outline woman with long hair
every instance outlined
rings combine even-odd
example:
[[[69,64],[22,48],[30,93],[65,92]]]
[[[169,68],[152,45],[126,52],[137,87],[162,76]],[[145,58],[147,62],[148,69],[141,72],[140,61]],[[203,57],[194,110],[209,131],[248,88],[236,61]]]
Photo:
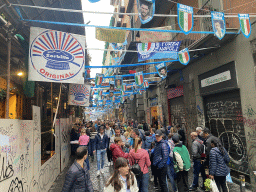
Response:
[[[115,163],[114,169],[115,167],[114,172],[113,174],[106,184],[105,188],[104,189],[105,192],[128,192],[126,191],[134,192],[138,192],[139,190],[137,186],[137,182],[135,177],[133,173],[130,171],[129,167],[128,160],[122,157],[118,157]]]
[[[227,187],[226,181],[226,177],[230,172],[230,170],[227,164],[229,163],[230,159],[230,158],[227,152],[220,142],[216,139],[214,138],[211,142],[211,146],[212,148],[209,155],[209,177],[210,179],[214,179],[219,190],[220,191],[221,187],[223,192],[227,192],[229,191]]]
[[[142,192],[148,192],[149,178],[149,173],[148,168],[151,164],[150,158],[149,157],[149,153],[144,149],[142,149],[142,140],[139,136],[139,138],[135,138],[135,142],[134,149],[131,150],[129,154],[130,158],[130,165],[132,165],[136,163],[138,163],[143,174],[138,179],[137,177],[137,182],[139,187],[139,191]]]

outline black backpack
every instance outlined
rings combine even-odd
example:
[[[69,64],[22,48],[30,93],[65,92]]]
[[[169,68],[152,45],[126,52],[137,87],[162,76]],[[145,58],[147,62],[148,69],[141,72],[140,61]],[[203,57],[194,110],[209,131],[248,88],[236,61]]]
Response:
[[[131,170],[134,174],[136,177],[137,178],[141,178],[143,174],[143,172],[142,172],[140,167],[136,159],[135,162],[131,167]]]

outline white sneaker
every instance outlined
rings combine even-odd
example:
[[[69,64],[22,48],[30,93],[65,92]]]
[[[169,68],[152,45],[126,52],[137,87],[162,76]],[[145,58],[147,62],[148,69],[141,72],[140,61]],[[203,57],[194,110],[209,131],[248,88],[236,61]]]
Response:
[[[100,171],[101,174],[104,174],[104,170],[102,168]]]
[[[97,173],[97,177],[100,176],[100,170],[98,170]]]

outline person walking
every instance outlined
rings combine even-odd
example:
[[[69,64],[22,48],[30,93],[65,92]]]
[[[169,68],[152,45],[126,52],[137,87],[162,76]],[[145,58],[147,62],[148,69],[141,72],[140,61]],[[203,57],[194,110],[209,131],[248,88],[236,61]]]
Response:
[[[176,175],[174,170],[173,155],[173,150],[175,146],[175,144],[173,140],[172,141],[172,136],[175,134],[171,133],[168,136],[168,144],[170,149],[169,158],[169,163],[167,163],[167,176],[169,179],[171,183],[173,192],[176,192],[177,190],[177,188],[175,182]]]
[[[123,157],[127,159],[128,159],[129,154],[124,152],[123,152],[122,148],[124,145],[124,143],[120,137],[115,137],[114,143],[110,145],[110,149],[112,152],[113,159],[114,165],[116,160],[119,157]]]
[[[174,134],[172,138],[175,144],[175,146],[173,150],[174,156],[174,169],[177,174],[177,181],[178,191],[185,192],[186,192],[189,190],[188,183],[188,172],[191,166],[190,160],[190,156],[188,151],[185,145],[184,145],[180,142],[180,138],[179,134]]]
[[[206,180],[206,176],[204,167],[202,159],[202,154],[204,153],[205,147],[202,140],[199,139],[198,136],[197,132],[192,132],[190,136],[191,136],[192,142],[192,150],[191,152],[193,161],[193,165],[194,171],[193,170],[194,178],[192,185],[189,189],[191,191],[195,191],[197,188],[198,186],[199,174],[200,172],[203,179],[203,187],[202,185],[201,189],[204,189],[204,181]]]
[[[142,149],[142,139],[140,138],[136,138],[135,141],[135,148],[130,150],[129,154],[130,158],[129,158],[131,167],[133,164],[138,163],[143,174],[138,179],[138,177],[136,178],[138,183],[139,191],[142,192],[148,192],[149,178],[149,173],[148,168],[151,164],[148,152],[144,149]]]
[[[83,146],[81,146],[77,148],[76,155],[76,159],[69,169],[66,175],[65,181],[63,187],[62,192],[83,192],[85,191],[90,192],[94,192],[92,183],[90,179],[90,175],[86,165],[85,160],[86,159],[88,154],[87,147]]]
[[[78,142],[79,140],[79,145],[82,146],[86,146],[88,150],[88,145],[90,138],[86,133],[86,129],[84,128],[82,128],[81,131],[81,137],[80,135]],[[90,170],[89,160],[88,155],[87,156],[86,160],[85,160],[87,164],[88,170]]]
[[[230,173],[230,169],[227,164],[230,162],[230,158],[227,152],[223,146],[221,144],[218,139],[215,138],[211,140],[211,144],[212,148],[209,155],[210,156],[209,161],[209,177],[210,179],[214,179],[219,190],[220,191],[227,192],[229,191],[226,182],[226,176]]]
[[[106,127],[105,134],[107,135],[108,139],[107,155],[108,161],[108,166],[110,166],[112,161],[113,161],[112,157],[112,153],[109,148],[110,144],[110,138],[114,135],[114,131],[109,125],[109,123],[106,123]]]
[[[139,190],[137,184],[136,178],[132,172],[130,171],[129,166],[128,160],[122,157],[118,157],[120,158],[117,158],[114,168],[114,172],[113,174],[107,182],[104,188],[104,192],[138,192]]]
[[[169,155],[169,147],[167,143],[163,138],[163,134],[162,134],[161,130],[157,130],[155,134],[156,138],[155,146],[154,151],[153,160],[152,164],[154,165],[157,170],[155,172],[155,176],[159,182],[160,184],[161,192],[168,192],[167,183],[167,163]],[[155,188],[158,188],[158,186],[155,186]]]
[[[103,171],[105,158],[106,150],[108,146],[108,138],[106,134],[104,134],[104,129],[102,125],[99,129],[99,133],[95,136],[95,143],[97,159],[97,176],[104,173]]]

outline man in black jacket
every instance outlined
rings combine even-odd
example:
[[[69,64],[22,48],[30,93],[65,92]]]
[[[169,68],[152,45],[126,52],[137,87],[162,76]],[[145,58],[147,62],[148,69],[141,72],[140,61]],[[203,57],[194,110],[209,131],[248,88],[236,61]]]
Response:
[[[89,172],[85,161],[87,157],[87,147],[83,146],[79,147],[77,149],[76,155],[77,157],[75,161],[69,169],[66,175],[65,181],[63,187],[62,192],[81,192],[88,191],[86,192],[91,192],[95,191],[93,189],[92,181],[91,183]]]

